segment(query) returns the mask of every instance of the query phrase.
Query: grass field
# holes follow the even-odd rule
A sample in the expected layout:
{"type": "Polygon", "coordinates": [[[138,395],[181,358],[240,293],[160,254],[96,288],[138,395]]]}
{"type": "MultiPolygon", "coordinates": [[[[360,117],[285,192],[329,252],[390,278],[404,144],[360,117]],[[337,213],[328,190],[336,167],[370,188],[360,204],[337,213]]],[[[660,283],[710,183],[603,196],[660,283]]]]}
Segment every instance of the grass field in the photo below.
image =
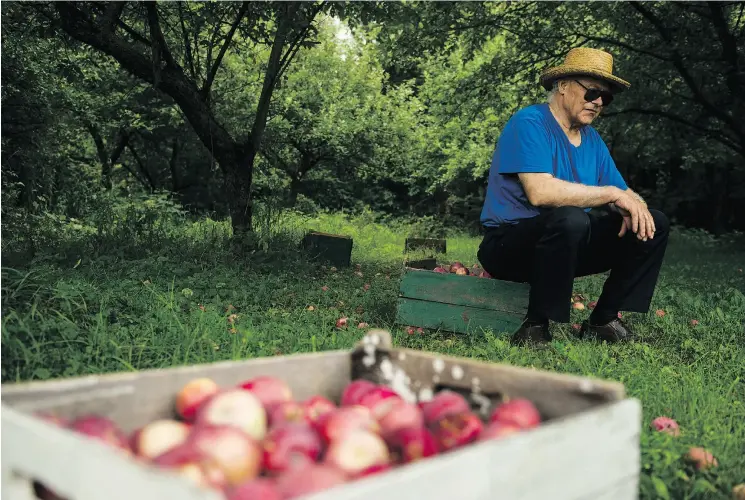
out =
{"type": "MultiPolygon", "coordinates": [[[[2,269],[2,383],[152,368],[300,352],[350,348],[362,334],[358,322],[393,330],[396,345],[555,371],[596,376],[624,382],[630,395],[641,400],[644,407],[645,430],[642,436],[642,498],[729,498],[732,485],[745,481],[745,253],[741,242],[718,242],[702,234],[676,231],[672,237],[650,313],[624,315],[642,339],[626,345],[605,345],[576,339],[567,325],[554,325],[555,340],[546,351],[510,346],[503,332],[487,332],[465,336],[431,332],[409,336],[403,326],[393,324],[406,227],[376,224],[362,217],[351,221],[338,215],[303,219],[287,216],[276,222],[273,233],[263,232],[255,252],[230,248],[227,225],[203,220],[163,231],[153,246],[133,237],[106,251],[40,255],[28,268],[2,269]],[[361,265],[361,277],[352,268],[335,271],[305,261],[294,248],[303,230],[309,228],[354,236],[353,263],[361,265]],[[680,459],[689,446],[705,446],[717,456],[720,466],[711,472],[692,472],[680,459]],[[662,414],[676,418],[683,432],[677,439],[649,431],[645,424],[662,414]],[[347,330],[334,328],[339,317],[350,317],[347,330]]],[[[474,265],[479,238],[448,236],[448,259],[474,265]]],[[[603,275],[576,280],[575,290],[591,300],[596,299],[603,283],[603,275]]],[[[589,312],[572,311],[578,324],[589,312]]]]}

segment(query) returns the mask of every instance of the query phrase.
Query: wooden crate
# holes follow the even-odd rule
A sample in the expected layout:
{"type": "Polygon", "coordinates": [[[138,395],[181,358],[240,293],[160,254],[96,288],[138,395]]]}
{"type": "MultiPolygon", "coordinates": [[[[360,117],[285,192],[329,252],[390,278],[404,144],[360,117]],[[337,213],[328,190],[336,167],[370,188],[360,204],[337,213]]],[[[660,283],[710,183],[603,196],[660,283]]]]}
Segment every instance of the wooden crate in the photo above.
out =
{"type": "Polygon", "coordinates": [[[485,419],[504,396],[529,398],[544,418],[540,427],[497,440],[479,442],[377,475],[361,479],[305,498],[309,500],[375,500],[386,497],[396,500],[410,500],[415,490],[415,497],[436,500],[490,500],[494,498],[519,498],[525,500],[630,500],[638,498],[640,459],[641,408],[638,400],[626,398],[623,384],[601,380],[391,347],[389,332],[372,329],[353,350],[294,355],[60,380],[2,385],[2,496],[14,500],[31,500],[30,479],[39,480],[69,500],[161,500],[165,499],[218,500],[221,496],[195,487],[178,477],[127,458],[108,447],[33,417],[31,412],[48,411],[69,419],[91,412],[111,416],[127,433],[157,418],[172,418],[175,394],[186,382],[197,377],[209,377],[225,388],[259,375],[278,376],[289,383],[297,401],[318,393],[338,402],[345,385],[352,379],[361,378],[388,385],[410,402],[428,401],[436,391],[445,388],[464,393],[477,413],[485,419]]]}
{"type": "Polygon", "coordinates": [[[467,275],[467,276],[407,268],[400,283],[396,320],[398,324],[463,333],[473,332],[479,329],[490,329],[496,332],[513,332],[519,327],[527,312],[529,285],[467,275]]]}
{"type": "Polygon", "coordinates": [[[430,238],[414,238],[408,237],[405,242],[405,252],[409,252],[419,250],[430,250],[436,253],[446,254],[446,239],[430,238]]]}
{"type": "Polygon", "coordinates": [[[327,262],[337,267],[348,267],[351,263],[351,256],[353,245],[353,240],[350,236],[332,234],[319,232],[311,232],[306,234],[301,242],[301,248],[310,254],[312,258],[327,262]]]}

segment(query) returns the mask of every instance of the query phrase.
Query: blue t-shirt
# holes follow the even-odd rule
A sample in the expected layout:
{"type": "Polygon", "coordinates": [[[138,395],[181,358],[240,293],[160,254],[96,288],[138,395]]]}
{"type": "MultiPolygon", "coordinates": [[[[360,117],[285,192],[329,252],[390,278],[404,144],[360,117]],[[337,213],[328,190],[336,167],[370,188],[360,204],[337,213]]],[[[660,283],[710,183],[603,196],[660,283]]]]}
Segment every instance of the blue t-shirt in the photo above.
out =
{"type": "MultiPolygon", "coordinates": [[[[594,128],[586,126],[581,129],[581,143],[579,147],[572,145],[546,103],[529,106],[518,111],[506,124],[497,143],[490,170],[486,195],[480,219],[483,226],[494,227],[507,223],[512,224],[523,218],[533,217],[541,213],[542,209],[531,205],[516,174],[522,172],[548,173],[561,180],[595,186],[610,185],[626,190],[627,186],[616,166],[605,143],[594,128]]],[[[591,208],[584,207],[588,212],[591,208]]]]}

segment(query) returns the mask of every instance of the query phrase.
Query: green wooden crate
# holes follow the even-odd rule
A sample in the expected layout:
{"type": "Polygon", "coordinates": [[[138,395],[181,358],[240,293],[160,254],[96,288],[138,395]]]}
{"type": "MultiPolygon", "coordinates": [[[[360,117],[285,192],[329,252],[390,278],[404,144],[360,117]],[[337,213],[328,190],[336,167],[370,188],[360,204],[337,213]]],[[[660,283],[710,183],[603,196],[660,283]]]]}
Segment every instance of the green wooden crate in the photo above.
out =
{"type": "Polygon", "coordinates": [[[400,283],[396,322],[400,324],[461,333],[473,332],[479,329],[490,329],[495,332],[513,332],[519,327],[527,312],[529,285],[473,276],[438,273],[432,271],[407,268],[400,283]]]}

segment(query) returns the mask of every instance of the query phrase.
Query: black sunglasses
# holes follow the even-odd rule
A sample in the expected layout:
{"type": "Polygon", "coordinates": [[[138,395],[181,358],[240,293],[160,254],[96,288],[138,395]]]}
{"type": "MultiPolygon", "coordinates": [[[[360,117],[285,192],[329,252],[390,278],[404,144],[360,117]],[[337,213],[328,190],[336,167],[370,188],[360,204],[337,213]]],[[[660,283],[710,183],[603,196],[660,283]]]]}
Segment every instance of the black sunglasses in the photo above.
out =
{"type": "Polygon", "coordinates": [[[602,98],[602,105],[605,107],[609,106],[613,100],[613,94],[609,91],[587,87],[577,80],[573,80],[586,90],[584,97],[585,101],[590,102],[597,100],[598,97],[602,98]]]}

